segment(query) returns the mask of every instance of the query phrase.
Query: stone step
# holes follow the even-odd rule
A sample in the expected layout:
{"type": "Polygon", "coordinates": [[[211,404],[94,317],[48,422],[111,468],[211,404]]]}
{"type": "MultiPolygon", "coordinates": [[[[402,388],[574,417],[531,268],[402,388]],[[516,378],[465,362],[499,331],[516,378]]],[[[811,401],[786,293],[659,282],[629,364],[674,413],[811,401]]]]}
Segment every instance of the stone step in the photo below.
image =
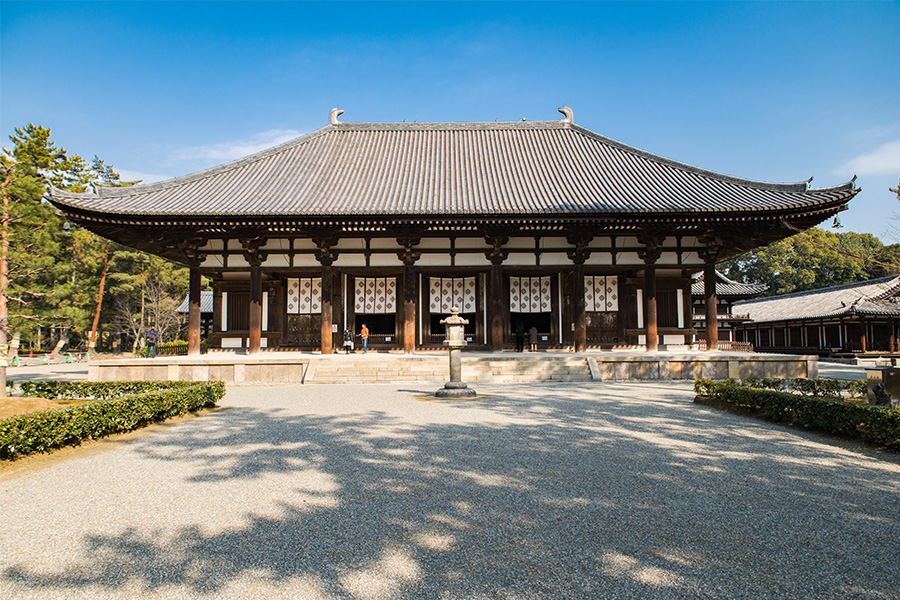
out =
{"type": "MultiPolygon", "coordinates": [[[[391,357],[366,356],[340,360],[319,359],[307,378],[305,383],[416,383],[421,382],[440,383],[447,380],[449,368],[446,356],[397,358],[391,357]]],[[[462,367],[464,381],[488,383],[504,383],[554,381],[591,381],[591,374],[585,358],[560,356],[533,356],[526,355],[514,357],[463,358],[462,367]]]]}

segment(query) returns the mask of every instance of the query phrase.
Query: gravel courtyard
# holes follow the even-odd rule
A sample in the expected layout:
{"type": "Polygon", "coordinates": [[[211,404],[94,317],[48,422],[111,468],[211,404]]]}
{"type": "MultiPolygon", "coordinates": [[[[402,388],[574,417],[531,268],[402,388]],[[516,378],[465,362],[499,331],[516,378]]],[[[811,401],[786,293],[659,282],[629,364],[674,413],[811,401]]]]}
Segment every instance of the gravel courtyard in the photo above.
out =
{"type": "Polygon", "coordinates": [[[523,599],[604,598],[900,599],[900,455],[874,451],[693,405],[690,383],[478,385],[482,398],[465,402],[424,401],[435,386],[380,386],[374,385],[230,387],[220,411],[167,428],[105,451],[85,453],[0,479],[0,597],[20,599],[142,598],[351,599],[523,599]]]}

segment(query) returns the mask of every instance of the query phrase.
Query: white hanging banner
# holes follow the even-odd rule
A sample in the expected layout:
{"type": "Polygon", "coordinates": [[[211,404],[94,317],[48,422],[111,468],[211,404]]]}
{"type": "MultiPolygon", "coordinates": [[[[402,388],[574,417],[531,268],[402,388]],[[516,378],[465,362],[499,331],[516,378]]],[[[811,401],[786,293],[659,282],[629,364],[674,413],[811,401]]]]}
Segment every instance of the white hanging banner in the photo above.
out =
{"type": "Polygon", "coordinates": [[[618,311],[618,280],[617,276],[585,276],[585,310],[589,312],[611,312],[618,311]]]}
{"type": "Polygon", "coordinates": [[[520,309],[522,301],[522,294],[520,278],[518,277],[510,277],[510,312],[522,312],[520,309]]]}
{"type": "Polygon", "coordinates": [[[429,311],[433,314],[439,314],[443,311],[441,310],[442,290],[442,278],[429,278],[429,311]]]}
{"type": "Polygon", "coordinates": [[[476,278],[437,278],[431,277],[429,283],[429,309],[432,314],[450,314],[452,307],[457,307],[461,313],[471,313],[476,311],[476,278]]]}
{"type": "Polygon", "coordinates": [[[287,283],[287,314],[317,314],[321,312],[321,278],[288,278],[287,283]]]}
{"type": "Polygon", "coordinates": [[[357,314],[392,314],[396,312],[396,278],[356,278],[354,287],[355,293],[354,307],[357,314]]]}
{"type": "Polygon", "coordinates": [[[608,276],[606,279],[606,310],[611,312],[618,311],[618,276],[608,276]]]}
{"type": "Polygon", "coordinates": [[[464,278],[464,291],[463,300],[460,306],[461,313],[474,313],[476,310],[476,279],[474,276],[469,278],[464,278]]]}
{"type": "Polygon", "coordinates": [[[551,277],[510,277],[510,311],[522,313],[542,313],[551,312],[551,277]]]}

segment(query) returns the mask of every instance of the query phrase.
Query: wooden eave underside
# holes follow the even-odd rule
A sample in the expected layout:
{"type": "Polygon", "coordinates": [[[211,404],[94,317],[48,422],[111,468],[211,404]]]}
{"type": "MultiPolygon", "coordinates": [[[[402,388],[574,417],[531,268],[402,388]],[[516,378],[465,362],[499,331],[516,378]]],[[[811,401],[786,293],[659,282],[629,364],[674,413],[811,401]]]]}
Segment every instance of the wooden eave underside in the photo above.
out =
{"type": "Polygon", "coordinates": [[[723,246],[721,259],[779,240],[816,225],[845,209],[847,203],[859,190],[855,190],[827,205],[817,205],[804,211],[704,213],[649,213],[602,215],[492,215],[378,216],[290,217],[252,216],[208,218],[182,215],[137,217],[96,213],[65,207],[67,216],[80,225],[106,238],[178,261],[185,261],[181,249],[186,241],[249,238],[312,238],[327,236],[338,238],[392,238],[413,232],[420,237],[482,237],[496,231],[508,235],[567,235],[574,232],[595,237],[649,234],[671,236],[710,236],[720,239],[723,246]]]}

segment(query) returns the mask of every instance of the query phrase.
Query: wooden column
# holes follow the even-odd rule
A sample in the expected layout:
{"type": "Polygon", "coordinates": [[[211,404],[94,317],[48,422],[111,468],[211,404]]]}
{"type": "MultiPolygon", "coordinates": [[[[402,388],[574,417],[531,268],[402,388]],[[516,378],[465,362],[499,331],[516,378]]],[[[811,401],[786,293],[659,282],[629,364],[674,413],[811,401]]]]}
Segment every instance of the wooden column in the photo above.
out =
{"type": "Polygon", "coordinates": [[[243,254],[250,266],[250,288],[249,323],[249,333],[248,350],[250,354],[259,353],[261,345],[262,299],[261,266],[266,259],[267,254],[259,249],[267,242],[265,238],[260,235],[240,239],[243,249],[243,254]]]}
{"type": "Polygon", "coordinates": [[[250,354],[255,354],[259,352],[261,347],[262,297],[261,268],[260,264],[255,264],[251,263],[250,272],[250,283],[249,332],[249,342],[248,349],[250,354]]]}
{"type": "Polygon", "coordinates": [[[322,309],[321,316],[321,331],[320,350],[322,355],[331,354],[333,350],[332,313],[333,283],[333,269],[330,262],[327,265],[323,264],[321,282],[321,305],[322,309]]]}
{"type": "Polygon", "coordinates": [[[508,236],[502,235],[485,235],[486,242],[494,248],[489,252],[485,253],[486,258],[491,261],[490,282],[490,308],[489,312],[490,330],[490,340],[491,350],[495,352],[502,352],[504,339],[503,300],[502,288],[503,278],[502,263],[508,256],[508,251],[502,250],[502,245],[508,242],[508,236]]]}
{"type": "Polygon", "coordinates": [[[659,343],[657,302],[656,293],[656,269],[655,264],[662,252],[662,245],[665,239],[663,235],[646,232],[638,236],[638,241],[644,245],[644,249],[638,252],[639,257],[645,262],[644,277],[644,308],[646,351],[658,351],[659,343]]]}
{"type": "Polygon", "coordinates": [[[867,351],[867,340],[866,323],[864,319],[860,319],[860,327],[861,333],[860,337],[861,351],[866,354],[867,351]]]}
{"type": "Polygon", "coordinates": [[[189,306],[188,329],[188,355],[199,355],[201,350],[200,346],[201,328],[201,281],[199,265],[191,265],[189,272],[189,306]]]}
{"type": "Polygon", "coordinates": [[[593,238],[592,233],[577,229],[567,231],[567,243],[573,244],[574,248],[567,250],[567,256],[574,263],[573,276],[573,294],[574,348],[574,352],[585,352],[587,343],[586,332],[585,273],[584,264],[590,256],[588,245],[593,238]]]}
{"type": "Polygon", "coordinates": [[[332,231],[324,230],[321,235],[312,238],[318,249],[314,255],[322,266],[321,304],[322,310],[321,314],[320,347],[321,354],[325,355],[333,353],[333,336],[332,327],[333,309],[332,305],[333,295],[333,273],[332,266],[339,254],[331,249],[338,242],[338,234],[332,231]]]}
{"type": "Polygon", "coordinates": [[[586,349],[586,322],[585,281],[584,264],[576,264],[573,272],[574,320],[575,329],[574,334],[574,352],[584,352],[586,349]]]}
{"type": "Polygon", "coordinates": [[[415,352],[415,336],[416,330],[415,326],[416,310],[416,274],[413,267],[410,265],[404,267],[404,309],[403,332],[403,343],[404,353],[411,354],[415,352]]]}
{"type": "Polygon", "coordinates": [[[717,276],[714,262],[709,261],[705,264],[704,275],[704,293],[706,313],[706,339],[707,351],[714,351],[718,350],[719,335],[717,313],[717,303],[716,284],[717,276]]]}
{"type": "Polygon", "coordinates": [[[397,242],[404,249],[397,253],[404,266],[403,323],[402,336],[404,353],[409,354],[414,353],[416,344],[416,272],[414,268],[415,262],[421,257],[421,253],[414,251],[414,247],[420,242],[420,235],[415,230],[411,230],[398,237],[397,242]]]}
{"type": "Polygon", "coordinates": [[[655,264],[648,264],[645,266],[644,295],[644,309],[645,325],[646,351],[654,351],[658,350],[658,320],[656,290],[656,271],[655,264]]]}
{"type": "Polygon", "coordinates": [[[500,352],[503,348],[504,334],[503,317],[502,294],[502,267],[499,263],[491,265],[490,280],[490,311],[489,315],[490,325],[490,336],[491,350],[495,352],[500,352]]]}

